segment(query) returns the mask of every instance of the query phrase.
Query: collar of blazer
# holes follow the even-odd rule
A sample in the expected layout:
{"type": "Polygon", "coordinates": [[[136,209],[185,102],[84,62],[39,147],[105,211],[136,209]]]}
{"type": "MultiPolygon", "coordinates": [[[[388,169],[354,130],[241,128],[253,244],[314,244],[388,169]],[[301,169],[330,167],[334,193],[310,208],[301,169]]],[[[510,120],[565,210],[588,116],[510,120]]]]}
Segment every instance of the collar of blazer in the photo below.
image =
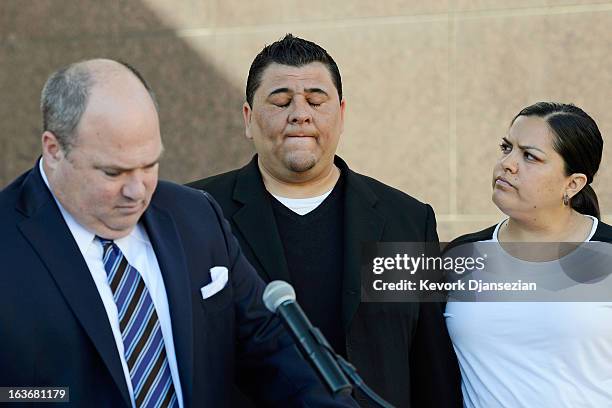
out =
{"type": "MultiPolygon", "coordinates": [[[[385,223],[385,216],[376,209],[378,198],[361,176],[351,170],[340,157],[336,156],[334,162],[345,178],[344,195],[344,259],[342,303],[343,303],[343,322],[347,330],[360,302],[360,265],[361,243],[381,241],[385,223]]],[[[269,196],[265,189],[261,175],[257,165],[257,154],[249,163],[238,171],[236,182],[233,192],[233,199],[242,204],[241,208],[233,214],[233,221],[253,250],[254,254],[261,263],[269,280],[280,279],[290,281],[290,277],[281,240],[279,236],[269,196]]]]}
{"type": "MultiPolygon", "coordinates": [[[[33,247],[51,275],[83,328],[92,341],[114,380],[128,406],[131,404],[126,382],[114,339],[103,304],[85,261],[50,192],[46,186],[39,171],[37,165],[24,178],[16,209],[27,217],[18,222],[18,228],[33,247]]],[[[189,282],[182,245],[173,220],[168,212],[155,206],[155,194],[150,206],[143,215],[143,221],[156,254],[164,279],[171,315],[177,361],[185,400],[189,400],[192,393],[193,363],[193,323],[191,306],[189,282]]]]}

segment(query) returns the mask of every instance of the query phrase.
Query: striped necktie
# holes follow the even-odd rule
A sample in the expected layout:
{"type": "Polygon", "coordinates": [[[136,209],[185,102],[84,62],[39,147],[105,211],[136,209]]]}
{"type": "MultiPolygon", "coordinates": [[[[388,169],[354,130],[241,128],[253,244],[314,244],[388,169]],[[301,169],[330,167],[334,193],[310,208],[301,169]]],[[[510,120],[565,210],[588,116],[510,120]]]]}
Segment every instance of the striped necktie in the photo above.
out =
{"type": "Polygon", "coordinates": [[[103,246],[103,261],[107,276],[117,308],[120,328],[124,347],[124,353],[131,379],[136,407],[158,408],[163,407],[179,407],[166,354],[164,342],[158,317],[150,295],[138,271],[128,263],[122,252],[112,241],[97,237],[103,246]]]}

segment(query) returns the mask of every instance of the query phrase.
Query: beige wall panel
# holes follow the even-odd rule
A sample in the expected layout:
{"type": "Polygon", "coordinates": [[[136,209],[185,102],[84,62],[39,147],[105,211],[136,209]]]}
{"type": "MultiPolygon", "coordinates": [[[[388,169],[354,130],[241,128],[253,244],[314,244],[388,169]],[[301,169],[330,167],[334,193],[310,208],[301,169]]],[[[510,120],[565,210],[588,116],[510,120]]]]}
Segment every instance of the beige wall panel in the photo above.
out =
{"type": "Polygon", "coordinates": [[[393,16],[406,16],[436,13],[445,13],[449,8],[449,0],[424,1],[420,0],[389,0],[381,2],[362,0],[341,0],[337,1],[321,0],[313,0],[309,1],[293,0],[280,1],[276,0],[263,0],[248,2],[237,0],[217,0],[215,10],[215,22],[218,27],[248,26],[253,25],[290,23],[297,22],[305,25],[309,21],[330,21],[346,19],[393,16]]]}
{"type": "Polygon", "coordinates": [[[4,96],[0,108],[0,116],[2,147],[3,170],[0,174],[0,188],[32,166],[36,158],[40,153],[40,137],[41,121],[39,111],[39,101],[41,88],[48,74],[46,64],[51,64],[48,48],[36,47],[36,51],[32,47],[18,46],[1,46],[0,51],[1,72],[0,77],[0,90],[4,96]]]}
{"type": "Polygon", "coordinates": [[[612,126],[608,126],[606,131],[602,135],[604,139],[604,153],[599,171],[596,175],[594,180],[592,186],[598,197],[602,217],[606,219],[612,219],[612,135],[612,126]]]}
{"type": "Polygon", "coordinates": [[[14,16],[14,12],[8,12],[13,10],[12,6],[10,10],[6,5],[0,5],[0,43],[14,30],[14,22],[13,24],[14,16]]]}
{"type": "Polygon", "coordinates": [[[44,40],[54,39],[79,38],[85,36],[106,35],[111,34],[132,35],[146,31],[161,31],[210,25],[212,2],[197,0],[182,0],[178,1],[154,0],[107,1],[89,0],[2,0],[0,7],[0,21],[6,20],[7,25],[0,25],[0,36],[10,36],[16,38],[30,38],[44,40]]]}
{"type": "Polygon", "coordinates": [[[454,0],[454,9],[457,11],[470,11],[493,10],[515,9],[535,7],[560,6],[569,6],[582,5],[584,6],[611,3],[605,0],[454,0]]]}
{"type": "MultiPolygon", "coordinates": [[[[547,16],[498,17],[456,21],[456,123],[458,146],[458,213],[463,214],[490,214],[496,210],[490,201],[492,169],[499,154],[498,145],[511,119],[522,107],[540,100],[553,100],[576,103],[596,118],[604,135],[610,135],[612,128],[612,115],[609,110],[612,75],[612,55],[610,51],[610,28],[612,24],[612,13],[582,13],[547,16]]],[[[604,211],[612,205],[612,182],[598,185],[604,211]]],[[[601,178],[612,180],[611,158],[612,150],[605,148],[601,178]]]]}
{"type": "Polygon", "coordinates": [[[437,213],[449,212],[449,175],[448,36],[448,25],[443,22],[430,22],[383,26],[362,27],[344,35],[334,37],[332,49],[341,63],[347,106],[346,126],[339,150],[355,170],[365,173],[432,205],[437,213]]]}

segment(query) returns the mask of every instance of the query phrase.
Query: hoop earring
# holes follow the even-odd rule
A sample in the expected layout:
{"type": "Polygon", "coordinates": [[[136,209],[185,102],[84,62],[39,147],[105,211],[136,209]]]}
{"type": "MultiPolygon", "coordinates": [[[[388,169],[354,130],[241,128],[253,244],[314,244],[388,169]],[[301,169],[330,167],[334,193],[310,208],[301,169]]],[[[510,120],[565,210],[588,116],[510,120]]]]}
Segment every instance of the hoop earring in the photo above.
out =
{"type": "Polygon", "coordinates": [[[569,198],[567,193],[564,193],[563,198],[563,202],[564,206],[568,206],[569,204],[569,198]]]}

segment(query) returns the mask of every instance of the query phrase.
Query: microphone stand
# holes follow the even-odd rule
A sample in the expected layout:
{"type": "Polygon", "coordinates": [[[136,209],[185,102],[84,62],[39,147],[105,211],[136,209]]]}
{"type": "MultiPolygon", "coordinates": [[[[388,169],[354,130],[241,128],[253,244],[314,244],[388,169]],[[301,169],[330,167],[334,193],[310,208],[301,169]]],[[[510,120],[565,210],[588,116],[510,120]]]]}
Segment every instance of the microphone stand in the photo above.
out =
{"type": "Polygon", "coordinates": [[[382,408],[394,408],[394,406],[388,403],[373,391],[363,380],[358,373],[356,367],[334,351],[329,344],[318,328],[313,327],[311,333],[318,343],[329,352],[331,356],[335,359],[341,369],[348,377],[352,384],[356,387],[370,400],[382,408]]]}

